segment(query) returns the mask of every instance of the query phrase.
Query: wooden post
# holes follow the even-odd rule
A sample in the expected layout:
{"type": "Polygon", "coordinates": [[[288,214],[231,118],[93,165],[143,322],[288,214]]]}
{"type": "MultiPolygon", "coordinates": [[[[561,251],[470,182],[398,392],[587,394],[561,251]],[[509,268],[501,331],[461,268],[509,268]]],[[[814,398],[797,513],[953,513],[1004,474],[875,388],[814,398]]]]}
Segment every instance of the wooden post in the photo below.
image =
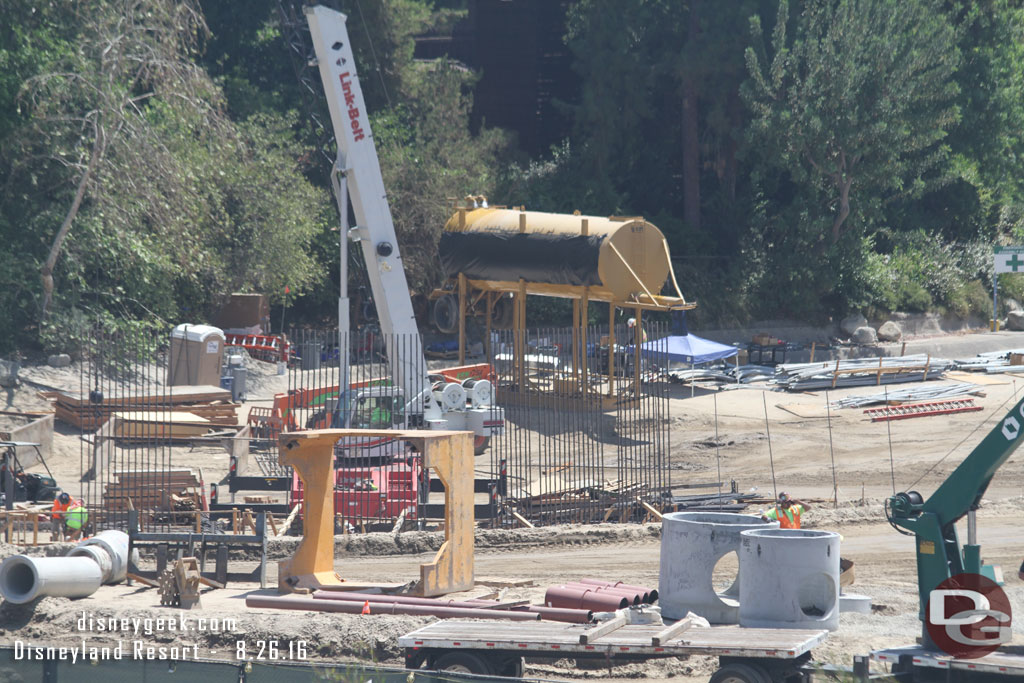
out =
{"type": "Polygon", "coordinates": [[[194,511],[194,519],[195,533],[197,534],[201,533],[201,514],[198,509],[194,511]]]}
{"type": "Polygon", "coordinates": [[[812,343],[810,354],[810,358],[809,362],[813,363],[814,361],[815,350],[816,346],[816,342],[811,341],[813,342],[812,343]]]}
{"type": "Polygon", "coordinates": [[[608,379],[609,383],[608,392],[608,396],[613,396],[615,392],[615,318],[614,319],[616,307],[614,302],[609,302],[609,324],[608,347],[608,379]]]}
{"type": "Polygon", "coordinates": [[[458,323],[459,347],[459,364],[464,366],[466,353],[466,278],[464,274],[460,272],[458,276],[459,321],[458,323]]]}

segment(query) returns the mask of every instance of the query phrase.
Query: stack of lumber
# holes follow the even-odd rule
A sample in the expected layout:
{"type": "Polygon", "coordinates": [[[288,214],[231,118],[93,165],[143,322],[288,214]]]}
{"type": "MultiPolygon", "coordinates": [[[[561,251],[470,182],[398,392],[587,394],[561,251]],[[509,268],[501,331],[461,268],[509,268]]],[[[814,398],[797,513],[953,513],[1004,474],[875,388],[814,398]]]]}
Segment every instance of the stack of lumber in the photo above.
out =
{"type": "Polygon", "coordinates": [[[133,411],[131,412],[113,412],[112,435],[127,440],[158,440],[189,439],[205,435],[215,425],[211,421],[191,412],[177,411],[170,412],[148,411],[133,411]]]}
{"type": "MultiPolygon", "coordinates": [[[[217,426],[237,426],[237,409],[239,405],[231,402],[231,392],[215,386],[181,386],[160,387],[158,391],[148,394],[123,392],[104,396],[101,402],[91,403],[88,394],[69,392],[42,392],[41,395],[54,402],[56,418],[78,428],[91,431],[99,428],[114,413],[137,413],[143,411],[147,413],[146,422],[158,421],[159,415],[164,415],[163,421],[171,421],[171,413],[184,412],[217,426]]],[[[186,418],[186,422],[195,418],[186,418]]]]}
{"type": "Polygon", "coordinates": [[[146,509],[171,509],[174,497],[181,497],[199,495],[200,482],[194,472],[187,468],[170,468],[158,470],[122,470],[114,473],[115,480],[107,484],[104,493],[104,507],[109,510],[146,509]]]}

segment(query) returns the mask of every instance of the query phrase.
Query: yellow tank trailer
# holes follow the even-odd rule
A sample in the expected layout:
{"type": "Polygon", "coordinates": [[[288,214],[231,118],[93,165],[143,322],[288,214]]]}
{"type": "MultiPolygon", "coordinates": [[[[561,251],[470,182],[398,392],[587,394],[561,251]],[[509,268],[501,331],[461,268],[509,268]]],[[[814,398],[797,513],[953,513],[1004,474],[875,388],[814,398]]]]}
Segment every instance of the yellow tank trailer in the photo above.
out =
{"type": "Polygon", "coordinates": [[[465,276],[473,289],[491,292],[520,292],[524,283],[526,294],[612,302],[628,307],[639,305],[654,309],[693,308],[683,298],[676,284],[664,235],[657,227],[640,217],[604,217],[489,208],[458,208],[445,225],[439,247],[443,267],[450,277],[465,276]],[[677,297],[660,297],[661,289],[670,276],[677,297]]]}

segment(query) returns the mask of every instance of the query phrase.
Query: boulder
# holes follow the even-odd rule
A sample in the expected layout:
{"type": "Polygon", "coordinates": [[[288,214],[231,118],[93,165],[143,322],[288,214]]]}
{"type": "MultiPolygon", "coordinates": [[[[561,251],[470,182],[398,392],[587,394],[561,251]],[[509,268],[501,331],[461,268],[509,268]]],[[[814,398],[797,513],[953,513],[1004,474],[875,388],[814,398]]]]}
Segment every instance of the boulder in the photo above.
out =
{"type": "Polygon", "coordinates": [[[1006,329],[1016,331],[1024,331],[1024,311],[1010,311],[1007,315],[1005,327],[1006,329]]]}
{"type": "Polygon", "coordinates": [[[880,326],[877,331],[877,336],[880,341],[898,341],[902,336],[902,331],[900,327],[896,322],[889,320],[880,326]]]}
{"type": "Polygon", "coordinates": [[[1024,310],[1020,302],[1012,298],[1004,299],[1006,307],[1008,311],[1020,311],[1024,310]]]}
{"type": "Polygon", "coordinates": [[[875,329],[866,325],[856,329],[852,335],[852,341],[859,344],[867,344],[877,342],[877,335],[875,329]]]}
{"type": "Polygon", "coordinates": [[[71,363],[71,357],[67,354],[56,354],[48,356],[48,365],[55,367],[68,367],[71,363]]]}
{"type": "Polygon", "coordinates": [[[840,329],[848,336],[853,336],[856,330],[862,327],[867,326],[868,322],[865,317],[859,314],[854,314],[842,320],[840,324],[840,329]]]}

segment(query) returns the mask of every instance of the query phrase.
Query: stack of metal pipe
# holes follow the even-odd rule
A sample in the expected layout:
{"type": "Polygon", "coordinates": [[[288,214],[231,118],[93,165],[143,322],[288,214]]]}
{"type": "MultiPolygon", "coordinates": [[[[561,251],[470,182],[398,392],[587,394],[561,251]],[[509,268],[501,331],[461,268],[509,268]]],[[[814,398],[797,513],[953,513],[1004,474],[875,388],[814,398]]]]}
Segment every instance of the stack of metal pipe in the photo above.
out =
{"type": "Polygon", "coordinates": [[[954,363],[949,360],[919,354],[906,356],[851,359],[818,363],[783,364],[776,367],[776,373],[772,381],[789,391],[819,390],[831,388],[913,382],[939,378],[943,372],[954,367],[954,363]]]}
{"type": "Polygon", "coordinates": [[[1020,357],[1024,356],[1024,348],[1005,351],[997,351],[977,354],[974,358],[964,359],[958,359],[954,361],[957,370],[970,372],[982,372],[990,374],[1013,372],[1024,372],[1024,365],[1020,365],[1020,357]]]}
{"type": "Polygon", "coordinates": [[[832,408],[858,408],[871,405],[891,402],[934,401],[960,397],[968,395],[984,395],[983,387],[965,383],[956,383],[947,385],[927,386],[899,389],[867,395],[845,397],[831,402],[832,408]]]}

